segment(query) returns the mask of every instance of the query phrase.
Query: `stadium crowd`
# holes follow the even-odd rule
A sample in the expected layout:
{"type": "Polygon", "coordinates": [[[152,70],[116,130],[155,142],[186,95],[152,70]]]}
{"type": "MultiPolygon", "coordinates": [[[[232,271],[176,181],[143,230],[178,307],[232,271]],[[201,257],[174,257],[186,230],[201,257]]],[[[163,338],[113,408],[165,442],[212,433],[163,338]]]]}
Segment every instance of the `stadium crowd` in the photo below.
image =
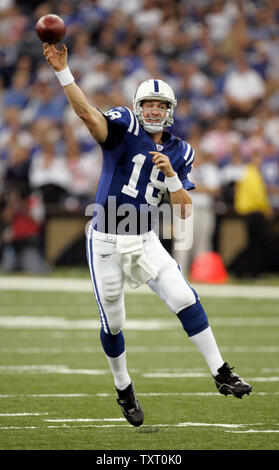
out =
{"type": "Polygon", "coordinates": [[[249,239],[248,248],[227,268],[237,276],[257,276],[268,270],[279,271],[279,238],[278,234],[279,192],[279,3],[271,0],[73,0],[28,1],[0,0],[0,184],[2,269],[8,272],[18,268],[40,272],[47,271],[42,245],[42,231],[48,212],[55,207],[68,211],[84,211],[85,207],[94,201],[102,160],[100,149],[83,124],[72,112],[53,72],[43,57],[42,45],[35,33],[35,22],[43,15],[54,12],[62,17],[67,27],[66,43],[69,53],[69,67],[89,100],[103,111],[118,105],[132,107],[131,99],[139,83],[151,77],[163,79],[173,87],[178,100],[172,132],[191,143],[197,155],[191,177],[197,188],[192,194],[197,225],[194,229],[196,243],[183,261],[186,271],[197,252],[214,250],[214,235],[218,218],[227,213],[234,213],[246,218],[249,239]]]}

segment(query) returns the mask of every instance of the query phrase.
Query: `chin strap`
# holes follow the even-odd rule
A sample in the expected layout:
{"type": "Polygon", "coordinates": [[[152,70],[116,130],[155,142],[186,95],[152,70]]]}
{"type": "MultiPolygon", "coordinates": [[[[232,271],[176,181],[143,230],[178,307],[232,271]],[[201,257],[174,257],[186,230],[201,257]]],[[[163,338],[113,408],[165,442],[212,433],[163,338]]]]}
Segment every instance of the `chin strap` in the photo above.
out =
{"type": "Polygon", "coordinates": [[[160,132],[162,132],[164,128],[162,125],[152,125],[143,123],[143,128],[148,132],[154,134],[160,132]]]}

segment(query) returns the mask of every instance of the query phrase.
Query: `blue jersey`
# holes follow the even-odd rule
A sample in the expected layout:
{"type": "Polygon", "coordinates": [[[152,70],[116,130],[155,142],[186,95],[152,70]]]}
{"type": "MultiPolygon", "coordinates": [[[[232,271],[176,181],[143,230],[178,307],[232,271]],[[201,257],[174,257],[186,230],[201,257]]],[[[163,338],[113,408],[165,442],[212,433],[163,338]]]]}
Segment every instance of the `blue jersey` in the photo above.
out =
{"type": "MultiPolygon", "coordinates": [[[[163,133],[161,145],[155,144],[148,133],[143,128],[134,114],[126,107],[116,107],[104,113],[108,126],[108,136],[105,142],[101,144],[103,155],[103,165],[96,196],[95,204],[104,208],[106,222],[100,223],[100,218],[96,217],[94,229],[110,233],[116,233],[112,227],[109,230],[108,223],[114,217],[113,210],[117,213],[117,224],[125,215],[125,208],[132,207],[138,223],[141,213],[147,209],[152,212],[162,204],[164,195],[167,191],[164,174],[156,168],[152,160],[153,156],[148,151],[158,151],[168,156],[171,164],[181,181],[184,188],[188,190],[193,189],[194,185],[188,178],[194,159],[194,151],[188,143],[177,137],[167,132],[163,133]]],[[[142,233],[141,228],[137,227],[134,233],[142,233]]],[[[150,221],[146,230],[152,229],[150,221]]]]}

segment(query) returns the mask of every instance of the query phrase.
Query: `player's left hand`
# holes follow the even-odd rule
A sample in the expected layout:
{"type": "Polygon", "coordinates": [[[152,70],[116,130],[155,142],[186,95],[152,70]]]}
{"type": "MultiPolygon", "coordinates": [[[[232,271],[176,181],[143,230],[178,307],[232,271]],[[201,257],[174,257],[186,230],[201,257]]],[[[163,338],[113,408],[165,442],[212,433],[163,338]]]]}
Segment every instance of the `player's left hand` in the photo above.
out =
{"type": "Polygon", "coordinates": [[[170,177],[175,176],[175,172],[173,169],[168,156],[156,151],[149,151],[149,153],[153,155],[153,162],[157,168],[165,174],[165,176],[170,177]]]}

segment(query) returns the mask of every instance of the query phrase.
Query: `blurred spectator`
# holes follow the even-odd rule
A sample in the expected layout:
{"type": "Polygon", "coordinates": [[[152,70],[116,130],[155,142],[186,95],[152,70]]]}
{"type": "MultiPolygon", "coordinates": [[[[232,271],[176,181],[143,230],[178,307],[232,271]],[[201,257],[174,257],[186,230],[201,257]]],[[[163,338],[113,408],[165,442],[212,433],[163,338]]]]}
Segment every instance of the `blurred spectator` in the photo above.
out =
{"type": "Polygon", "coordinates": [[[0,74],[3,78],[5,85],[9,87],[13,68],[18,56],[18,45],[25,27],[28,21],[27,17],[21,13],[20,8],[15,0],[2,0],[0,4],[0,74]]]}
{"type": "Polygon", "coordinates": [[[226,77],[227,71],[227,64],[225,58],[219,55],[215,55],[217,56],[213,56],[212,60],[209,65],[209,72],[212,78],[212,80],[215,85],[216,92],[221,93],[223,93],[224,89],[224,85],[226,77]]]}
{"type": "Polygon", "coordinates": [[[251,157],[250,161],[245,165],[245,169],[242,180],[238,180],[235,195],[235,207],[237,214],[244,215],[254,212],[260,212],[266,216],[271,215],[271,208],[268,199],[266,187],[260,171],[260,167],[262,163],[262,156],[259,151],[255,151],[251,157]]]}
{"type": "Polygon", "coordinates": [[[106,89],[109,79],[107,73],[107,69],[108,57],[104,54],[99,54],[96,59],[94,64],[90,70],[88,70],[87,74],[81,78],[81,86],[85,93],[93,93],[102,89],[106,89]]]}
{"type": "Polygon", "coordinates": [[[32,193],[27,185],[14,186],[6,196],[5,204],[1,217],[1,221],[4,227],[2,234],[2,254],[1,267],[5,273],[20,270],[35,273],[44,273],[48,271],[48,267],[43,257],[42,244],[42,230],[44,218],[44,207],[38,194],[32,193]]]}
{"type": "Polygon", "coordinates": [[[60,0],[56,5],[57,9],[57,13],[63,20],[66,26],[67,30],[67,36],[70,37],[76,34],[78,35],[82,30],[82,26],[83,26],[78,14],[77,9],[76,9],[73,1],[69,0],[60,0]]]}
{"type": "Polygon", "coordinates": [[[250,53],[249,58],[249,62],[251,67],[260,74],[263,79],[266,80],[268,79],[268,73],[269,65],[270,65],[268,53],[267,53],[265,45],[260,41],[254,44],[254,50],[250,53]]]}
{"type": "Polygon", "coordinates": [[[28,72],[19,71],[13,75],[10,88],[4,93],[3,101],[4,107],[16,107],[20,109],[24,109],[28,102],[28,87],[30,76],[28,72]]]}
{"type": "Polygon", "coordinates": [[[2,126],[3,120],[4,106],[3,99],[5,91],[4,87],[4,83],[2,77],[0,77],[0,126],[2,126]]]}
{"type": "Polygon", "coordinates": [[[261,102],[265,95],[265,84],[260,74],[248,66],[247,60],[243,54],[235,60],[235,69],[228,73],[224,85],[224,91],[229,108],[230,115],[233,118],[249,116],[257,104],[261,102]]]}
{"type": "Polygon", "coordinates": [[[226,102],[222,94],[216,92],[213,82],[208,81],[203,88],[199,95],[192,98],[191,103],[193,112],[205,126],[209,126],[216,116],[223,115],[227,108],[226,102]]]}
{"type": "Polygon", "coordinates": [[[31,136],[29,130],[24,128],[21,123],[21,114],[19,109],[15,107],[6,107],[3,114],[4,120],[3,124],[0,128],[0,158],[4,159],[8,159],[10,149],[16,144],[26,148],[27,147],[31,147],[31,136]]]}
{"type": "Polygon", "coordinates": [[[97,3],[99,8],[103,8],[105,10],[109,11],[117,9],[119,9],[122,11],[126,11],[130,14],[135,13],[141,9],[143,2],[143,0],[134,0],[130,2],[128,4],[126,0],[93,0],[93,4],[97,3]]]}
{"type": "Polygon", "coordinates": [[[234,25],[234,21],[238,14],[238,10],[236,2],[224,2],[221,0],[214,0],[210,7],[210,12],[205,16],[205,20],[209,28],[209,32],[210,36],[215,43],[219,43],[225,40],[225,39],[231,31],[234,25]]]}
{"type": "Polygon", "coordinates": [[[147,35],[145,34],[152,35],[156,31],[160,24],[162,19],[162,12],[154,0],[143,0],[143,4],[141,10],[137,14],[134,19],[137,28],[140,34],[147,35]]]}
{"type": "Polygon", "coordinates": [[[98,182],[101,170],[102,156],[99,146],[95,146],[94,150],[86,151],[82,152],[80,143],[76,137],[73,127],[68,124],[65,127],[65,135],[67,150],[67,165],[69,169],[71,179],[70,188],[70,192],[73,197],[70,200],[73,206],[80,207],[82,208],[91,203],[94,198],[97,190],[98,182]]]}
{"type": "Polygon", "coordinates": [[[191,173],[191,179],[195,184],[195,191],[191,195],[193,203],[193,242],[192,246],[189,250],[181,251],[174,250],[173,254],[176,260],[185,274],[189,271],[190,266],[196,255],[200,253],[210,252],[213,248],[213,236],[216,222],[215,205],[214,207],[215,199],[220,193],[220,176],[218,167],[215,162],[215,158],[213,154],[209,153],[204,153],[198,152],[196,159],[195,165],[191,173]]]}
{"type": "Polygon", "coordinates": [[[81,31],[74,39],[72,50],[71,54],[67,63],[77,79],[78,79],[91,70],[96,63],[98,55],[90,43],[90,36],[89,32],[85,31],[81,31]]]}
{"type": "Polygon", "coordinates": [[[181,85],[181,89],[179,85],[179,96],[183,96],[184,92],[183,88],[185,83],[187,88],[191,96],[197,96],[203,93],[210,82],[209,78],[205,74],[198,65],[192,62],[190,62],[183,65],[183,74],[181,78],[182,80],[181,85]]]}
{"type": "Polygon", "coordinates": [[[33,109],[33,113],[32,120],[35,121],[41,119],[48,119],[58,123],[62,122],[63,114],[66,103],[66,100],[64,96],[60,94],[56,96],[52,86],[48,83],[41,82],[37,84],[37,92],[35,101],[33,109]]]}
{"type": "Polygon", "coordinates": [[[219,202],[219,213],[234,213],[235,190],[235,186],[237,182],[242,180],[244,176],[245,169],[245,165],[241,151],[241,147],[240,143],[235,143],[230,149],[229,158],[224,166],[220,170],[220,176],[221,192],[219,202]]]}
{"type": "Polygon", "coordinates": [[[183,139],[187,139],[192,133],[193,127],[196,123],[197,119],[193,113],[191,106],[190,101],[185,99],[180,99],[177,106],[176,111],[176,116],[174,124],[172,129],[173,133],[183,139]]]}
{"type": "Polygon", "coordinates": [[[265,135],[268,140],[268,141],[272,143],[276,149],[279,149],[279,117],[278,112],[273,109],[269,107],[267,107],[267,111],[268,113],[266,118],[263,124],[264,126],[265,135]]]}
{"type": "Polygon", "coordinates": [[[265,154],[260,167],[261,174],[265,182],[268,194],[270,204],[274,212],[277,217],[279,216],[279,153],[277,148],[271,144],[270,144],[265,154]]]}
{"type": "Polygon", "coordinates": [[[40,190],[43,200],[45,204],[63,204],[67,196],[70,189],[71,180],[71,176],[69,168],[67,164],[67,160],[65,156],[57,153],[57,143],[59,135],[55,127],[51,123],[47,128],[47,133],[43,136],[38,149],[34,154],[31,163],[29,173],[29,179],[32,190],[40,190]]]}
{"type": "Polygon", "coordinates": [[[232,123],[230,118],[226,115],[220,115],[216,120],[208,131],[204,133],[202,137],[200,142],[201,150],[205,152],[209,152],[215,155],[216,163],[222,163],[223,160],[227,158],[228,159],[235,146],[241,143],[243,136],[237,131],[232,129],[232,123]]]}
{"type": "Polygon", "coordinates": [[[242,151],[243,157],[247,159],[253,157],[254,153],[258,153],[263,156],[266,152],[268,148],[268,143],[265,134],[263,125],[258,122],[254,122],[254,123],[245,139],[242,144],[242,151]]]}
{"type": "Polygon", "coordinates": [[[17,185],[28,184],[28,175],[30,164],[30,149],[19,144],[15,142],[10,148],[9,157],[7,160],[6,165],[4,176],[4,187],[8,190],[13,187],[17,185]]]}
{"type": "MultiPolygon", "coordinates": [[[[84,29],[88,31],[92,30],[93,31],[98,30],[103,22],[106,18],[108,14],[108,10],[107,10],[106,6],[102,7],[102,2],[97,0],[84,0],[81,2],[79,2],[78,15],[81,23],[84,27],[84,29]]],[[[130,3],[135,3],[134,1],[130,3]]]]}
{"type": "Polygon", "coordinates": [[[255,152],[252,157],[250,162],[246,165],[241,179],[237,181],[235,186],[234,203],[236,213],[244,217],[246,222],[248,241],[247,246],[233,259],[228,267],[229,272],[240,278],[243,277],[249,277],[256,278],[263,275],[268,263],[268,260],[274,256],[268,233],[268,219],[272,214],[272,210],[269,201],[266,186],[260,172],[260,167],[262,160],[260,153],[255,152]]]}

